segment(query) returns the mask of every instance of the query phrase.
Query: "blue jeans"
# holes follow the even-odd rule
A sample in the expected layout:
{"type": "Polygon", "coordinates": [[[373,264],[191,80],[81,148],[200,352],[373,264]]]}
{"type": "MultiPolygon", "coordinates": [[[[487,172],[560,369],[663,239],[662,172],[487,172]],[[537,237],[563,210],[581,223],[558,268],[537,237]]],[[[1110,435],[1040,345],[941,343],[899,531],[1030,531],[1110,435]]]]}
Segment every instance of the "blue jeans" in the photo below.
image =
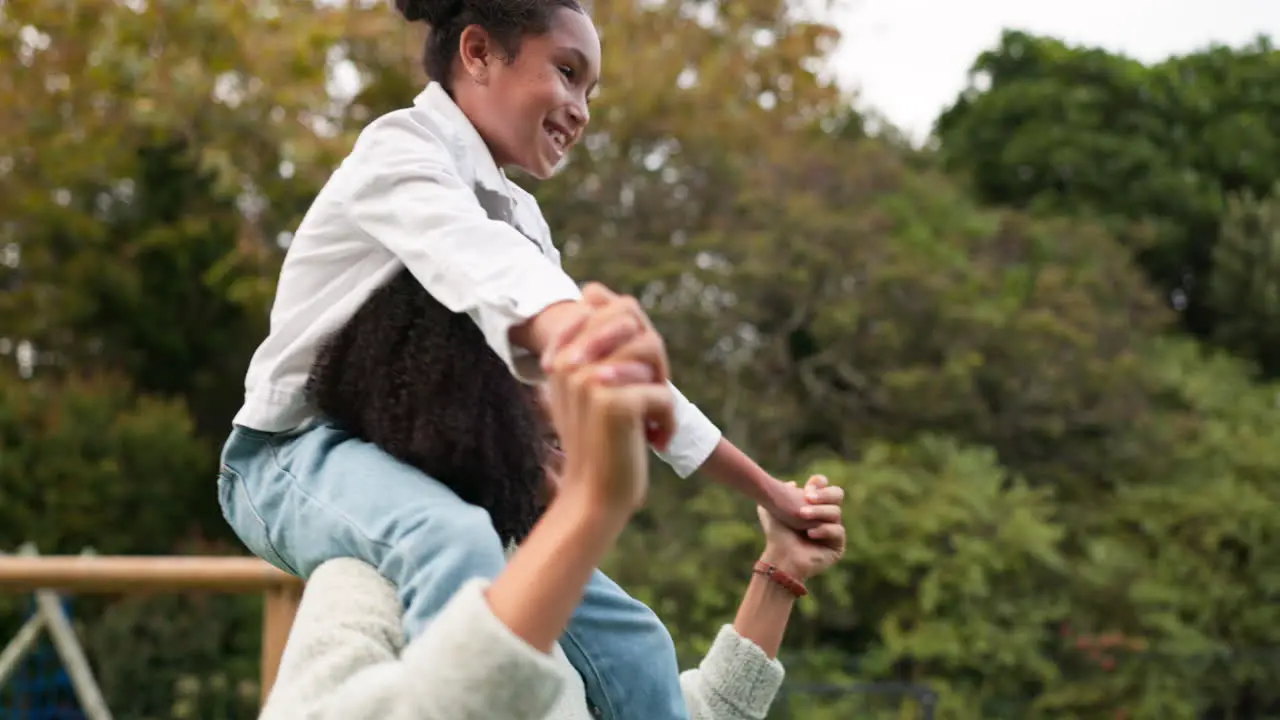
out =
{"type": "MultiPolygon", "coordinates": [[[[396,586],[405,608],[404,630],[413,639],[468,578],[495,578],[505,566],[504,548],[485,510],[466,503],[444,485],[329,423],[290,433],[270,433],[235,427],[223,450],[218,486],[222,512],[238,536],[253,553],[282,569],[306,579],[325,560],[349,556],[369,563],[396,586]]],[[[678,682],[678,667],[671,637],[654,613],[597,570],[560,644],[586,685],[589,703],[598,716],[615,720],[687,720],[688,714],[678,682]]]]}

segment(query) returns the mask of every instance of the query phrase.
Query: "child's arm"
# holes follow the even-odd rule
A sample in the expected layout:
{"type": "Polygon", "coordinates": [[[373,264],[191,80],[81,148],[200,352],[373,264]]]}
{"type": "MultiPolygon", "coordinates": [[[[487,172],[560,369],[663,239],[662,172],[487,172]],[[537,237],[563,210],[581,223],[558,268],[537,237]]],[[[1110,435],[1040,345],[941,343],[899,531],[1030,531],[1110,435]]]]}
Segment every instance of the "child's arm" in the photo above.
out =
{"type": "MultiPolygon", "coordinates": [[[[377,154],[376,162],[362,163],[351,182],[346,214],[367,237],[393,253],[437,300],[454,312],[466,313],[476,322],[490,346],[521,380],[534,383],[543,379],[538,356],[560,335],[571,331],[588,312],[576,283],[535,244],[509,224],[489,217],[472,187],[462,180],[446,142],[408,116],[389,116],[363,136],[364,151],[377,154]]],[[[676,434],[661,456],[683,477],[704,466],[713,479],[749,496],[790,525],[800,527],[794,513],[801,503],[789,499],[784,487],[722,437],[718,428],[678,392],[675,406],[676,434]]]]}
{"type": "Polygon", "coordinates": [[[433,297],[453,312],[466,313],[475,321],[489,345],[520,379],[530,383],[544,379],[535,356],[531,357],[519,344],[512,343],[511,330],[545,313],[547,322],[538,327],[548,333],[564,327],[564,318],[573,318],[582,295],[576,283],[543,253],[540,247],[509,223],[489,217],[472,186],[461,177],[448,142],[407,115],[391,115],[366,130],[356,151],[372,155],[352,164],[352,174],[347,180],[346,217],[370,240],[394,254],[433,297]]]}
{"type": "MultiPolygon", "coordinates": [[[[715,481],[744,495],[765,508],[786,525],[799,530],[808,529],[816,525],[798,513],[806,504],[802,492],[776,479],[723,436],[719,428],[672,384],[676,432],[666,447],[656,452],[682,479],[701,469],[715,481]]],[[[512,342],[541,356],[548,348],[570,342],[589,310],[584,303],[564,303],[551,307],[530,321],[514,328],[511,335],[512,342]]],[[[587,351],[590,360],[600,356],[595,350],[606,349],[604,344],[587,351]]]]}
{"type": "Polygon", "coordinates": [[[702,466],[702,470],[716,482],[731,488],[747,496],[763,507],[784,524],[796,530],[806,530],[816,526],[815,522],[801,515],[801,510],[807,505],[803,492],[775,478],[729,441],[722,437],[702,466]]]}

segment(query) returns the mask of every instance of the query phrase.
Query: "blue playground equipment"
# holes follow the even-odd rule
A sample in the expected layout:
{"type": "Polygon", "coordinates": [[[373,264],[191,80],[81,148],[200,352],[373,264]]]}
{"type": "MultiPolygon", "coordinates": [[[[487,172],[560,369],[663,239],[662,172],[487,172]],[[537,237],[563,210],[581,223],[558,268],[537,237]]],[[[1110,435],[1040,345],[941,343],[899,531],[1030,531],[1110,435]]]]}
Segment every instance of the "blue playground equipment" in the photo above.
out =
{"type": "MultiPolygon", "coordinates": [[[[63,667],[61,659],[48,635],[43,633],[39,642],[0,691],[0,720],[86,720],[76,697],[69,677],[63,667]]],[[[71,598],[62,598],[61,602],[64,611],[70,616],[72,608],[71,598]]],[[[30,612],[32,617],[37,612],[33,598],[30,612]]]]}

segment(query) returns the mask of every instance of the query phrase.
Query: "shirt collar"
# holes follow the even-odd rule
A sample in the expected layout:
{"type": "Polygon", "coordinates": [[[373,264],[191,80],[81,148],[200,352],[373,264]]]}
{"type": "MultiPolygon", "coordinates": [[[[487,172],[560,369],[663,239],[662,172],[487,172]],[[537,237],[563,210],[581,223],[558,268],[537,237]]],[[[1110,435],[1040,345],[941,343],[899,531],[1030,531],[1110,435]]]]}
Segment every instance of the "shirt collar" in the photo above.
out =
{"type": "Polygon", "coordinates": [[[512,199],[505,173],[497,166],[488,147],[471,122],[439,83],[432,81],[415,100],[415,105],[426,108],[436,113],[445,120],[454,142],[471,164],[475,174],[476,183],[512,199]]]}

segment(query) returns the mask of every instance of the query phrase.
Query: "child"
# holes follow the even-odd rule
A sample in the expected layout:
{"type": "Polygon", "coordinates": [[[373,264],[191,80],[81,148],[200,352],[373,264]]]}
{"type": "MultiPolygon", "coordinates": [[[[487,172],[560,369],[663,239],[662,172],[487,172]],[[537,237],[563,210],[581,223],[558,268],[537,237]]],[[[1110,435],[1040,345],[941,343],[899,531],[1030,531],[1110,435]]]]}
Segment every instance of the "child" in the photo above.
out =
{"type": "MultiPolygon", "coordinates": [[[[322,342],[403,267],[447,308],[470,315],[491,347],[519,379],[535,384],[544,378],[537,358],[589,318],[595,323],[581,363],[607,356],[648,324],[637,307],[604,324],[582,302],[577,285],[562,271],[546,225],[533,198],[509,182],[499,167],[514,165],[541,179],[549,176],[581,136],[588,120],[587,97],[599,76],[600,48],[596,30],[577,0],[397,0],[407,20],[429,22],[425,69],[435,79],[410,107],[372,121],[321,192],[299,227],[282,268],[268,336],[254,355],[246,377],[246,399],[223,451],[218,492],[224,514],[246,546],[267,561],[305,578],[327,559],[348,556],[367,561],[396,585],[405,608],[405,632],[411,639],[467,579],[496,577],[504,565],[504,549],[485,511],[466,502],[435,480],[316,416],[303,387],[322,342]]],[[[686,718],[671,640],[653,613],[597,571],[561,643],[586,684],[589,698],[598,715],[626,720],[686,718]]],[[[725,440],[712,423],[677,391],[674,422],[660,422],[653,436],[665,460],[683,477],[702,467],[716,480],[739,489],[791,527],[808,528],[803,493],[772,478],[725,440]]]]}

